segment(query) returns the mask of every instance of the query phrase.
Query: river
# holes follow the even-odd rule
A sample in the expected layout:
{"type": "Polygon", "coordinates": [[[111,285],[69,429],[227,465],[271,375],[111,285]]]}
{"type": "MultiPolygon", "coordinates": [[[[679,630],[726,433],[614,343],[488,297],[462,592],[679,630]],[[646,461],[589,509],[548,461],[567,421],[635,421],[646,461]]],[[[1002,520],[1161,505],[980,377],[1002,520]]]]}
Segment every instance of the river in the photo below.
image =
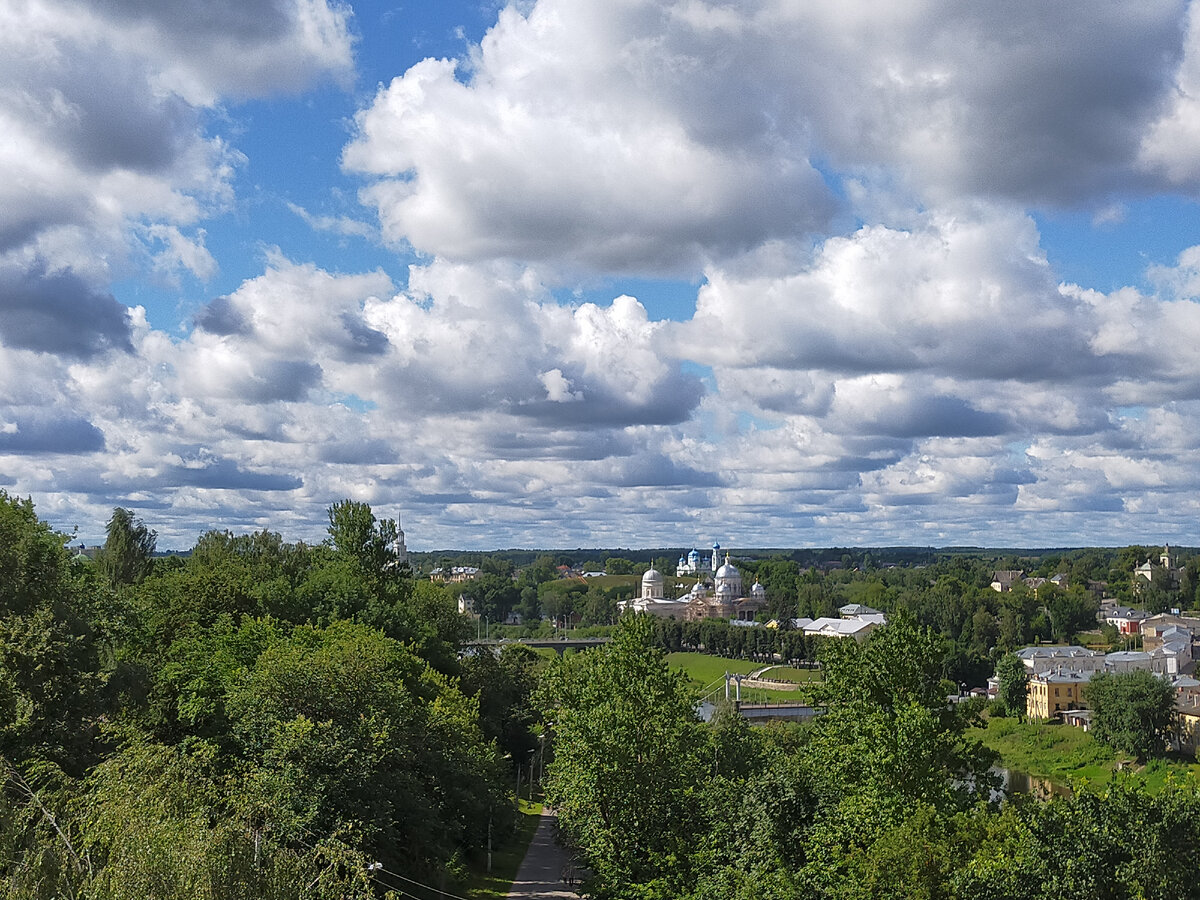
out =
{"type": "Polygon", "coordinates": [[[1002,782],[1002,790],[1006,795],[1023,794],[1034,796],[1044,800],[1055,796],[1068,797],[1072,794],[1070,787],[1056,783],[1047,778],[1031,775],[1027,773],[1000,767],[996,767],[992,770],[1000,775],[1002,782]]]}

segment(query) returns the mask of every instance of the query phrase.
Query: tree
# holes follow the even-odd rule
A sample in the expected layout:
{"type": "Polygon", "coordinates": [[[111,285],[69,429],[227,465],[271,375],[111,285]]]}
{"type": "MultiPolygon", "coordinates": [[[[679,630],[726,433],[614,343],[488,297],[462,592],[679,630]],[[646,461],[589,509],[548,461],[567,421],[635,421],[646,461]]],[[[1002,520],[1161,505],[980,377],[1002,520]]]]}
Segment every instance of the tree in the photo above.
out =
{"type": "Polygon", "coordinates": [[[463,692],[478,699],[479,721],[485,737],[496,741],[502,751],[515,761],[524,761],[538,744],[533,732],[538,719],[532,698],[545,660],[529,647],[518,644],[504,645],[498,657],[486,648],[463,659],[461,683],[463,692]]]}
{"type": "Polygon", "coordinates": [[[1048,584],[1043,588],[1047,593],[1045,604],[1050,618],[1054,639],[1061,641],[1069,640],[1076,632],[1096,627],[1097,621],[1098,604],[1094,597],[1083,588],[1077,586],[1065,591],[1050,588],[1048,584]]]}
{"type": "Polygon", "coordinates": [[[845,794],[866,794],[906,804],[927,804],[945,812],[961,809],[984,797],[997,782],[990,770],[996,756],[965,734],[972,721],[947,703],[942,680],[942,640],[928,629],[920,628],[907,615],[898,615],[890,624],[874,632],[863,645],[847,639],[827,641],[823,653],[827,713],[818,721],[813,745],[835,783],[845,794]]]}
{"type": "Polygon", "coordinates": [[[999,680],[997,695],[997,710],[1000,714],[1024,720],[1027,706],[1028,680],[1024,664],[1019,657],[1010,653],[1001,658],[995,670],[999,680]]]}
{"type": "Polygon", "coordinates": [[[84,593],[84,573],[74,568],[64,547],[67,536],[55,533],[36,516],[32,501],[17,499],[0,490],[0,755],[11,762],[50,761],[75,775],[91,764],[95,735],[94,720],[104,713],[104,679],[100,665],[100,646],[84,593]]]}
{"type": "Polygon", "coordinates": [[[521,590],[509,576],[486,573],[482,573],[462,586],[462,595],[471,601],[474,609],[478,615],[487,617],[491,623],[502,623],[508,615],[521,599],[521,590]]]}
{"type": "Polygon", "coordinates": [[[106,527],[106,541],[97,557],[97,565],[100,571],[114,589],[140,582],[150,572],[157,539],[157,533],[150,530],[140,518],[135,518],[130,510],[116,507],[106,527]]]}
{"type": "Polygon", "coordinates": [[[399,534],[396,522],[390,519],[377,520],[368,504],[347,499],[331,505],[328,510],[330,540],[338,553],[356,560],[364,572],[377,577],[397,568],[399,564],[396,554],[396,544],[399,534]]]}
{"type": "Polygon", "coordinates": [[[1092,711],[1091,731],[1095,738],[1119,751],[1134,755],[1140,760],[1160,755],[1165,751],[1174,712],[1174,695],[1170,683],[1144,670],[1121,673],[1102,672],[1093,676],[1086,689],[1087,702],[1092,711]]]}
{"type": "Polygon", "coordinates": [[[635,562],[625,558],[614,557],[606,559],[604,566],[604,571],[610,575],[629,575],[634,573],[635,562]]]}
{"type": "Polygon", "coordinates": [[[682,671],[670,671],[662,651],[653,646],[653,623],[644,616],[623,617],[609,645],[553,661],[537,697],[543,715],[552,725],[555,758],[548,771],[547,799],[559,809],[559,818],[597,876],[604,897],[678,897],[686,895],[688,861],[700,829],[701,811],[697,787],[713,763],[704,751],[705,737],[694,711],[695,699],[682,671]]]}

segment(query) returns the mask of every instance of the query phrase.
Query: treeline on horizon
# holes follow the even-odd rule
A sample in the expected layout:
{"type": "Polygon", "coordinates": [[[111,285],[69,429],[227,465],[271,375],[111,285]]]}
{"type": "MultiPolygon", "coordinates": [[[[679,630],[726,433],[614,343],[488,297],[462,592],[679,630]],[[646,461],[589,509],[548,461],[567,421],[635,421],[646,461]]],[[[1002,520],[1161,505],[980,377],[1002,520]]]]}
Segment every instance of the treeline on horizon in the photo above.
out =
{"type": "MultiPolygon", "coordinates": [[[[764,548],[750,547],[722,548],[721,553],[729,552],[738,564],[771,558],[788,559],[804,568],[837,565],[851,568],[930,565],[945,557],[966,556],[994,563],[996,568],[1039,566],[1043,560],[1059,558],[1069,559],[1088,554],[1115,555],[1126,547],[1059,547],[1025,548],[968,546],[868,546],[863,545],[802,548],[764,548]]],[[[410,552],[410,557],[420,569],[435,566],[447,559],[453,565],[479,566],[486,559],[496,557],[506,559],[518,568],[531,564],[539,557],[548,555],[568,566],[580,566],[589,561],[602,562],[609,558],[621,558],[648,565],[658,560],[667,560],[672,570],[679,557],[696,548],[706,566],[711,555],[711,546],[689,547],[629,548],[569,548],[468,550],[449,548],[410,552]]],[[[1163,545],[1126,545],[1157,557],[1163,545]]],[[[1177,546],[1174,550],[1189,556],[1197,552],[1197,547],[1177,546]]]]}

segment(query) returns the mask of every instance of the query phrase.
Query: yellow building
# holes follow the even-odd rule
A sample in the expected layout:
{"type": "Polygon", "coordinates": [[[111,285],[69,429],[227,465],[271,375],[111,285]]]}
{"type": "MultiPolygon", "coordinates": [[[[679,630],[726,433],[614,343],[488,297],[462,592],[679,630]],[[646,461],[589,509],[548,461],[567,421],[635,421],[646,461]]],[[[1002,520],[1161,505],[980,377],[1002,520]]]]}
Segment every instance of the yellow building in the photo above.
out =
{"type": "Polygon", "coordinates": [[[1031,719],[1050,719],[1065,710],[1086,708],[1085,690],[1093,673],[1055,670],[1031,676],[1028,683],[1027,704],[1027,716],[1031,719]]]}
{"type": "Polygon", "coordinates": [[[1200,758],[1200,715],[1200,711],[1194,708],[1188,709],[1177,709],[1175,725],[1175,738],[1174,745],[1177,750],[1200,758]]]}

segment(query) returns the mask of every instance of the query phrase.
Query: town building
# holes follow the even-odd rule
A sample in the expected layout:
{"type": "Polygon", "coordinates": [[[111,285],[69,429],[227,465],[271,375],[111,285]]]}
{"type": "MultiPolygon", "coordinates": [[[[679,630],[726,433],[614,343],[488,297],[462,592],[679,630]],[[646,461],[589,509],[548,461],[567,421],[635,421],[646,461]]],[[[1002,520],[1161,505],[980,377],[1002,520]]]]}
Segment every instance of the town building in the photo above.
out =
{"type": "Polygon", "coordinates": [[[1104,663],[1105,654],[1081,647],[1082,646],[1039,646],[1023,648],[1015,654],[1023,663],[1027,672],[1031,677],[1054,669],[1068,669],[1076,671],[1091,672],[1102,670],[1104,663]]]}
{"type": "Polygon", "coordinates": [[[445,583],[461,583],[473,580],[478,576],[480,570],[476,567],[464,566],[454,566],[447,570],[440,568],[433,569],[430,574],[430,580],[445,583]]]}
{"type": "Polygon", "coordinates": [[[1120,634],[1127,635],[1139,634],[1141,630],[1141,625],[1150,616],[1146,611],[1118,605],[1114,605],[1110,609],[1102,610],[1101,614],[1104,622],[1114,625],[1120,634]]]}
{"type": "Polygon", "coordinates": [[[1177,587],[1183,575],[1183,568],[1179,566],[1177,557],[1167,543],[1159,559],[1159,563],[1155,565],[1149,558],[1143,563],[1134,568],[1133,584],[1136,590],[1155,584],[1155,575],[1159,576],[1160,583],[1169,588],[1177,587]]]}
{"type": "Polygon", "coordinates": [[[1083,672],[1059,669],[1042,671],[1030,677],[1028,684],[1027,703],[1027,716],[1031,719],[1048,719],[1059,716],[1062,711],[1086,708],[1086,688],[1095,670],[1083,672]]]}
{"type": "MultiPolygon", "coordinates": [[[[756,579],[748,594],[744,591],[742,575],[726,553],[724,564],[714,568],[712,578],[701,577],[684,596],[677,598],[666,598],[664,576],[652,567],[643,574],[640,597],[617,603],[620,612],[640,612],[664,618],[672,617],[683,620],[699,620],[709,618],[721,618],[740,621],[754,621],[758,613],[767,608],[765,589],[756,579]]],[[[720,546],[714,545],[714,556],[720,546]]]]}

